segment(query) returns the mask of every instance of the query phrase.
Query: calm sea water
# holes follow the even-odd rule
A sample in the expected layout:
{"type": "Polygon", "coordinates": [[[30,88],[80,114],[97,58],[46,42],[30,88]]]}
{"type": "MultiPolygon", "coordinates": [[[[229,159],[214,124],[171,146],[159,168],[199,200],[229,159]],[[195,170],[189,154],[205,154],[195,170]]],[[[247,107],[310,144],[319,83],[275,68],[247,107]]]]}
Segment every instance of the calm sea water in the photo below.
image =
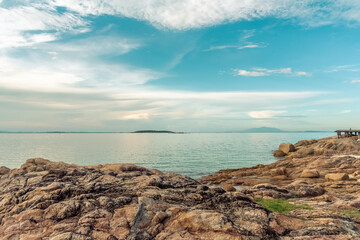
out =
{"type": "Polygon", "coordinates": [[[268,164],[277,160],[272,155],[272,150],[276,149],[281,142],[296,142],[303,139],[321,138],[335,135],[331,132],[323,133],[202,133],[180,134],[133,134],[129,133],[113,134],[88,133],[84,134],[0,134],[0,164],[12,168],[17,168],[29,158],[40,157],[55,161],[61,161],[83,165],[113,163],[131,163],[150,168],[155,168],[165,172],[174,172],[187,175],[191,177],[196,178],[227,168],[249,167],[258,164],[268,164]]]}

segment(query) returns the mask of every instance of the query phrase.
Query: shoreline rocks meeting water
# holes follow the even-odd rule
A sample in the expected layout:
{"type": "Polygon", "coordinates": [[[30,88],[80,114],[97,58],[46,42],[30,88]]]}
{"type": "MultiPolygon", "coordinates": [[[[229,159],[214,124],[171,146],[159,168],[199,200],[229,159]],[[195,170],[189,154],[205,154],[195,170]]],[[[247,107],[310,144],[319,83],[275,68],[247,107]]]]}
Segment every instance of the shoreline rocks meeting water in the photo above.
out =
{"type": "Polygon", "coordinates": [[[342,138],[331,137],[317,140],[304,140],[294,144],[281,144],[277,153],[281,158],[277,162],[267,165],[258,165],[250,168],[226,169],[197,180],[174,173],[167,173],[130,164],[111,164],[87,166],[80,166],[37,158],[28,160],[18,169],[0,168],[0,239],[46,239],[50,240],[69,239],[253,239],[360,239],[360,143],[354,138],[342,138]]]}

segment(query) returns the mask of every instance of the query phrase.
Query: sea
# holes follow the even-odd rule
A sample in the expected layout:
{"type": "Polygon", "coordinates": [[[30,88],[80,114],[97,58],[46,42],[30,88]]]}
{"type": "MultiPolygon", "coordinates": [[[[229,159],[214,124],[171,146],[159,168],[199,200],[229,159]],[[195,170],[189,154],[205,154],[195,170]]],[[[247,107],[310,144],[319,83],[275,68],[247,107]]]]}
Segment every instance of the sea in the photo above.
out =
{"type": "Polygon", "coordinates": [[[259,164],[269,164],[278,160],[272,156],[272,151],[277,149],[279,144],[283,142],[295,143],[300,140],[307,139],[316,139],[333,136],[333,132],[288,132],[284,133],[192,133],[178,134],[156,133],[23,133],[0,133],[0,166],[6,166],[10,168],[19,168],[27,159],[39,157],[55,161],[60,161],[82,165],[88,165],[114,163],[130,163],[167,172],[173,172],[186,175],[196,179],[223,169],[249,167],[259,164]]]}

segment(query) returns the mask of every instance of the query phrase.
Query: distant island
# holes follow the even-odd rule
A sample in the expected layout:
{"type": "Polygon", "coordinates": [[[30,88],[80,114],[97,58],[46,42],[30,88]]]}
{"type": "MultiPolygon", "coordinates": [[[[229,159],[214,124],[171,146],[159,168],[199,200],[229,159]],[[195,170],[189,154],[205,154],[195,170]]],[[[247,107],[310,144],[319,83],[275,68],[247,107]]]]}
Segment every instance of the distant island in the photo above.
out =
{"type": "Polygon", "coordinates": [[[135,131],[131,133],[165,133],[178,134],[182,134],[185,132],[177,132],[165,130],[137,130],[139,131],[135,131]]]}

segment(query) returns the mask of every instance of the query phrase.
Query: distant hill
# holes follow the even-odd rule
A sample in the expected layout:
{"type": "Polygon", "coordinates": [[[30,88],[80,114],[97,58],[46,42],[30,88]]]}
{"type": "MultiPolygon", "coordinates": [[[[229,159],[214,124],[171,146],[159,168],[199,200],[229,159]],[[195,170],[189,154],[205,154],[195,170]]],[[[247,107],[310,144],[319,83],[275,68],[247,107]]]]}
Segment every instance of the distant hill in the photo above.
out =
{"type": "Polygon", "coordinates": [[[260,127],[258,128],[252,128],[245,130],[244,130],[240,132],[253,133],[268,133],[283,132],[287,132],[282,130],[281,129],[269,127],[260,127]]]}

